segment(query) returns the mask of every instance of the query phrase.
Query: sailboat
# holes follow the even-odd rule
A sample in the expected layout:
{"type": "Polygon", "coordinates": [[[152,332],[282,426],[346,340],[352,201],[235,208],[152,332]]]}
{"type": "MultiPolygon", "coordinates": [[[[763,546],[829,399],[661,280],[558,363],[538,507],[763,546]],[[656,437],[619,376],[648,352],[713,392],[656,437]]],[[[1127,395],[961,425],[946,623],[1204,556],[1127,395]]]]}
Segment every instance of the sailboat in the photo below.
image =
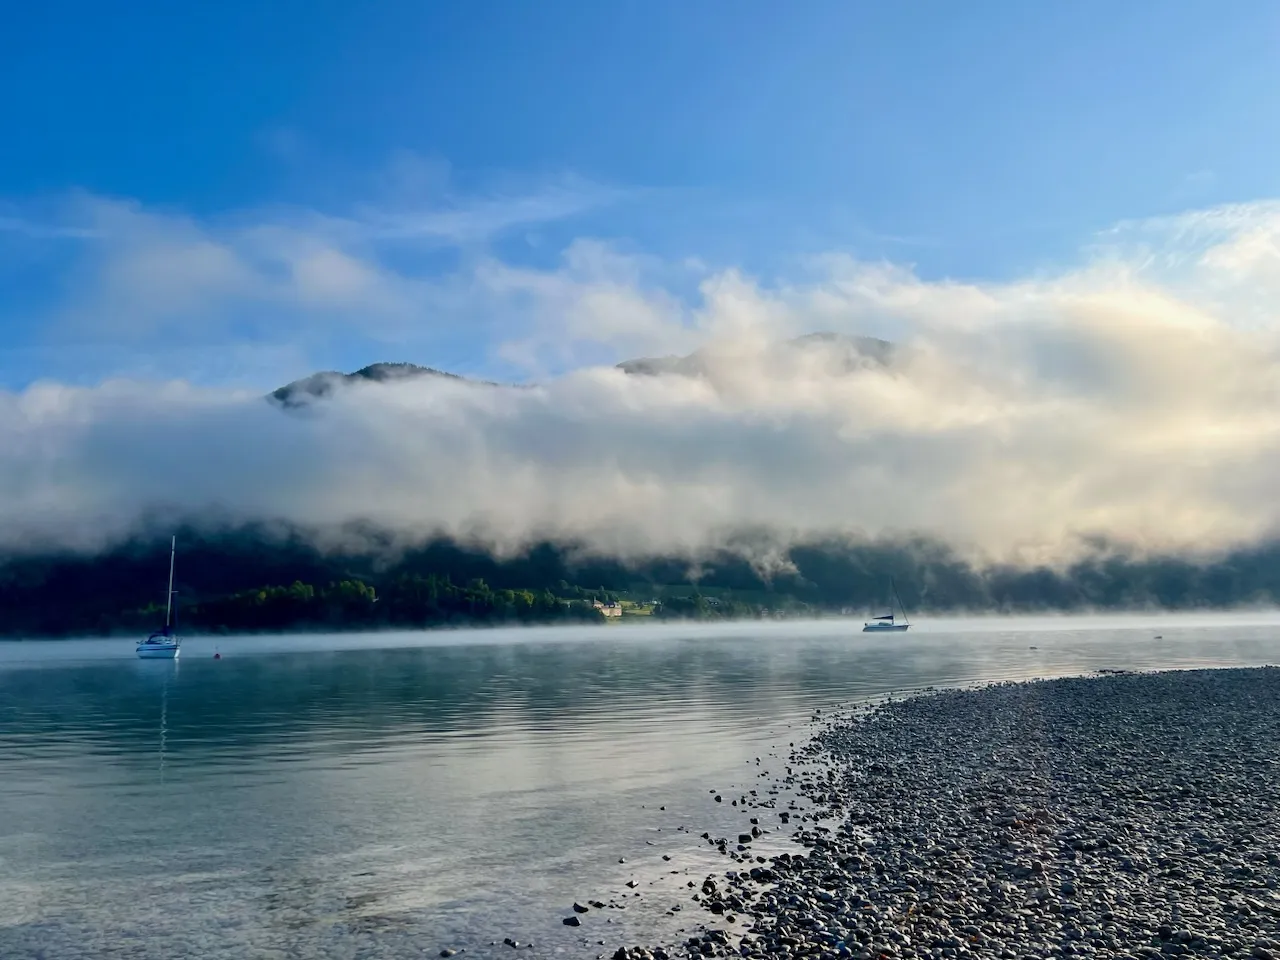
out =
{"type": "Polygon", "coordinates": [[[171,558],[168,591],[166,601],[166,617],[164,627],[154,632],[145,640],[139,641],[136,647],[137,656],[141,658],[158,658],[175,659],[179,656],[181,641],[175,632],[173,598],[175,594],[173,587],[174,571],[176,555],[176,535],[171,541],[171,558]]]}
{"type": "Polygon", "coordinates": [[[898,608],[902,610],[902,618],[900,622],[896,620],[892,604],[889,614],[873,618],[868,622],[864,623],[863,632],[899,632],[906,631],[910,625],[905,609],[896,590],[896,586],[891,578],[890,582],[893,599],[897,601],[898,608]]]}

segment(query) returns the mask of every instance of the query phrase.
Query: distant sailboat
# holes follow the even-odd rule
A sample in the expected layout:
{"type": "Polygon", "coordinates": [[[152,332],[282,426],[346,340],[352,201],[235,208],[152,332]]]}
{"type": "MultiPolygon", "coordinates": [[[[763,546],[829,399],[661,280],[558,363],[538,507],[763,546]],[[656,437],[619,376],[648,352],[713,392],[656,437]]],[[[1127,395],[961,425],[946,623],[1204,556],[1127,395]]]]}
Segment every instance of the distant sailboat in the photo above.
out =
{"type": "Polygon", "coordinates": [[[910,625],[905,609],[896,590],[896,586],[891,578],[890,582],[893,599],[897,602],[898,608],[902,610],[902,620],[897,622],[892,605],[889,614],[872,618],[869,622],[864,623],[863,632],[899,632],[906,631],[910,625]]]}
{"type": "Polygon", "coordinates": [[[176,555],[176,536],[171,541],[171,558],[168,590],[166,602],[166,618],[164,627],[150,635],[146,640],[138,642],[136,649],[139,658],[157,658],[176,659],[179,655],[181,643],[175,632],[173,598],[175,594],[173,587],[174,571],[176,555]]]}

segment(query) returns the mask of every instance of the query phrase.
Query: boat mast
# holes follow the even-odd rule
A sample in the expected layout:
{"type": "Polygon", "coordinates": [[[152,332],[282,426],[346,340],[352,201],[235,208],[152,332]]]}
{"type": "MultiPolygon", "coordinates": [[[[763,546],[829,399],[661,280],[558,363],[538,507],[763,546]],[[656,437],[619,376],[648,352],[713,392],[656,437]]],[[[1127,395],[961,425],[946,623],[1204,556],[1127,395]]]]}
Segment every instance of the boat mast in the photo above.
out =
{"type": "Polygon", "coordinates": [[[171,561],[170,565],[168,591],[166,602],[166,628],[171,625],[172,604],[174,571],[174,567],[176,555],[176,535],[172,538],[171,545],[171,561]]]}
{"type": "Polygon", "coordinates": [[[899,595],[896,589],[896,584],[891,576],[891,587],[894,597],[897,601],[899,606],[902,610],[903,614],[903,622],[909,624],[907,613],[899,595]]]}

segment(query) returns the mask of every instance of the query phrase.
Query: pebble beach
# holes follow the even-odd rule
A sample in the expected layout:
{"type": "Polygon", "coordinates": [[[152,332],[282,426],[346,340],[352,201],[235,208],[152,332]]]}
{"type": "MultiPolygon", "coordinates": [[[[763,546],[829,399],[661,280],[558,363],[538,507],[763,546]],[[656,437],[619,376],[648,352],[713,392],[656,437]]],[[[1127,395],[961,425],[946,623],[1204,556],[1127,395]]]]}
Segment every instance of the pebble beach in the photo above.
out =
{"type": "Polygon", "coordinates": [[[752,844],[760,829],[720,844],[736,867],[705,879],[693,895],[707,922],[681,943],[619,949],[615,957],[715,956],[848,958],[998,958],[1215,956],[1264,960],[1280,957],[1280,668],[1266,667],[1094,676],[923,694],[823,720],[814,738],[795,747],[779,788],[802,799],[785,810],[752,803],[750,813],[771,832],[794,831],[795,852],[756,857],[752,844]]]}

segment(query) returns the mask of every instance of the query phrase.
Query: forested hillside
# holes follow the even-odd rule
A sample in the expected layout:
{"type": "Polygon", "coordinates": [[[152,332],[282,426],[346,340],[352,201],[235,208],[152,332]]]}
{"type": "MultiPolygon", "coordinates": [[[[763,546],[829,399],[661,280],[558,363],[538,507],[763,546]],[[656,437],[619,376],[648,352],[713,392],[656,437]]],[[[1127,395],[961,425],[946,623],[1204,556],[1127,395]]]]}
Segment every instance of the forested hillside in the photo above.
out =
{"type": "MultiPolygon", "coordinates": [[[[344,549],[323,549],[301,531],[261,526],[178,530],[177,590],[181,624],[187,631],[409,628],[468,624],[590,622],[602,620],[592,601],[662,601],[653,612],[665,617],[795,616],[845,612],[861,615],[885,605],[891,576],[911,612],[1012,612],[1152,608],[1219,608],[1280,601],[1280,549],[1273,546],[1238,552],[1204,564],[1176,558],[1090,560],[1063,569],[975,568],[944,547],[928,541],[867,544],[830,541],[791,548],[768,574],[747,559],[728,552],[698,559],[660,558],[638,562],[587,556],[565,545],[542,544],[505,559],[443,539],[405,549],[377,530],[351,531],[344,549]]],[[[9,636],[62,635],[132,631],[150,627],[162,614],[169,538],[158,533],[136,537],[98,555],[27,552],[0,559],[0,632],[9,636]]]]}

